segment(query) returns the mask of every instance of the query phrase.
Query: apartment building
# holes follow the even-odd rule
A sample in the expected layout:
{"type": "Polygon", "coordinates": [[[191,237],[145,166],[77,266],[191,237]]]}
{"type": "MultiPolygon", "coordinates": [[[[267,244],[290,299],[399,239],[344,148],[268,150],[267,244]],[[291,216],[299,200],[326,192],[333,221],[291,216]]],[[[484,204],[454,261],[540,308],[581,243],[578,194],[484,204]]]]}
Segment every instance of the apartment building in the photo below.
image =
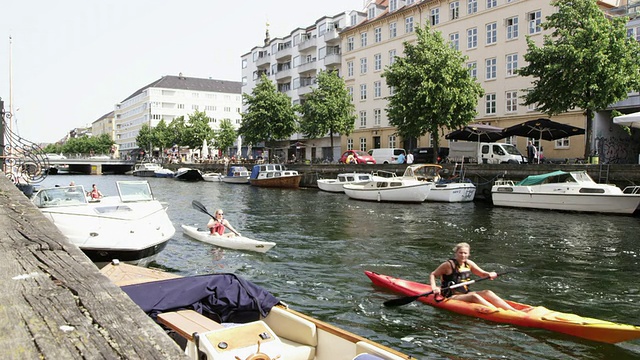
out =
{"type": "Polygon", "coordinates": [[[114,111],[110,111],[109,113],[105,114],[98,119],[92,123],[91,131],[93,136],[99,136],[103,134],[107,134],[111,140],[115,139],[114,111]]]}
{"type": "Polygon", "coordinates": [[[205,112],[209,118],[209,124],[215,130],[219,129],[220,120],[229,119],[236,128],[240,127],[242,99],[241,82],[188,77],[179,74],[178,76],[164,76],[136,91],[121,102],[115,105],[114,115],[115,121],[115,141],[122,154],[144,147],[136,144],[136,138],[142,126],[146,124],[153,128],[163,119],[167,125],[174,119],[183,115],[186,119],[196,111],[205,112]]]}

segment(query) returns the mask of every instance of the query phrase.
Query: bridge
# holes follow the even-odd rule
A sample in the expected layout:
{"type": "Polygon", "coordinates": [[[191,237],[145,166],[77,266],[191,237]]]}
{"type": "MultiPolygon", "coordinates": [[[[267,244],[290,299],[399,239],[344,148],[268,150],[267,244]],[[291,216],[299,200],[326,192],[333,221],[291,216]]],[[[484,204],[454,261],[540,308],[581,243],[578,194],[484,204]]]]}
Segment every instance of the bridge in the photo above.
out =
{"type": "Polygon", "coordinates": [[[123,174],[132,169],[136,161],[135,160],[128,160],[105,158],[88,158],[66,159],[48,159],[50,166],[49,174],[56,174],[62,171],[67,171],[71,173],[78,173],[96,175],[100,175],[104,173],[119,174],[123,174]]]}

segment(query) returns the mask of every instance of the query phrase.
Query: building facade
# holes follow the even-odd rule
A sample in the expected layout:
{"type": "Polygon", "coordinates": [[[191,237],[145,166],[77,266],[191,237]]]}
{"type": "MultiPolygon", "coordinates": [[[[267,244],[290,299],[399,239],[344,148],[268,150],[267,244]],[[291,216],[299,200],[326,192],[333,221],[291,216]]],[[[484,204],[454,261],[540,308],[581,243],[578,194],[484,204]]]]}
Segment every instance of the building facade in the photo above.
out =
{"type": "Polygon", "coordinates": [[[181,75],[175,76],[164,76],[136,91],[120,103],[115,105],[114,115],[115,121],[115,141],[122,155],[145,146],[136,143],[136,138],[142,126],[146,124],[153,128],[163,119],[167,125],[174,119],[183,115],[186,119],[196,111],[205,112],[209,118],[209,123],[213,130],[219,129],[219,122],[224,119],[229,119],[237,130],[241,124],[241,82],[187,77],[181,75]]]}
{"type": "Polygon", "coordinates": [[[106,114],[105,114],[96,120],[92,123],[91,131],[93,136],[99,136],[103,134],[107,134],[111,140],[115,140],[114,112],[112,111],[106,114]]]}

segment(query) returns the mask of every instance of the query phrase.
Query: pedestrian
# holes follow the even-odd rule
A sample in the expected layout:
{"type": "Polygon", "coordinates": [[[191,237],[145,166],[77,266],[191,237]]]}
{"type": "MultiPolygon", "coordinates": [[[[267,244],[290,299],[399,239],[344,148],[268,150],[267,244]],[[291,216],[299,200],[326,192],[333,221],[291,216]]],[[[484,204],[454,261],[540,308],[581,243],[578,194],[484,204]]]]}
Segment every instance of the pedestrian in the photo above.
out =
{"type": "Polygon", "coordinates": [[[398,164],[404,164],[406,159],[406,157],[404,153],[400,153],[398,156],[397,161],[398,164]]]}
{"type": "Polygon", "coordinates": [[[532,142],[533,141],[529,141],[527,147],[527,155],[528,163],[531,164],[533,163],[536,157],[537,151],[535,147],[532,142]]]}
{"type": "Polygon", "coordinates": [[[414,161],[414,157],[412,153],[410,151],[407,155],[406,159],[406,163],[408,164],[412,164],[414,161]]]}

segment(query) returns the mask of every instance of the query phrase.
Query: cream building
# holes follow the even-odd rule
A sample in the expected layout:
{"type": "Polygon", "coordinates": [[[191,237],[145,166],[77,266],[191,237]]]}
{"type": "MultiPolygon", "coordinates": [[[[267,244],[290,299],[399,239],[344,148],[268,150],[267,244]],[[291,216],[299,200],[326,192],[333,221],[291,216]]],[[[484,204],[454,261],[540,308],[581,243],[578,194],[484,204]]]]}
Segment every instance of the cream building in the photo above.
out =
{"type": "Polygon", "coordinates": [[[114,116],[114,112],[112,111],[106,114],[105,114],[96,120],[92,123],[91,131],[93,136],[99,136],[103,134],[107,134],[110,139],[114,140],[115,138],[114,116]]]}

